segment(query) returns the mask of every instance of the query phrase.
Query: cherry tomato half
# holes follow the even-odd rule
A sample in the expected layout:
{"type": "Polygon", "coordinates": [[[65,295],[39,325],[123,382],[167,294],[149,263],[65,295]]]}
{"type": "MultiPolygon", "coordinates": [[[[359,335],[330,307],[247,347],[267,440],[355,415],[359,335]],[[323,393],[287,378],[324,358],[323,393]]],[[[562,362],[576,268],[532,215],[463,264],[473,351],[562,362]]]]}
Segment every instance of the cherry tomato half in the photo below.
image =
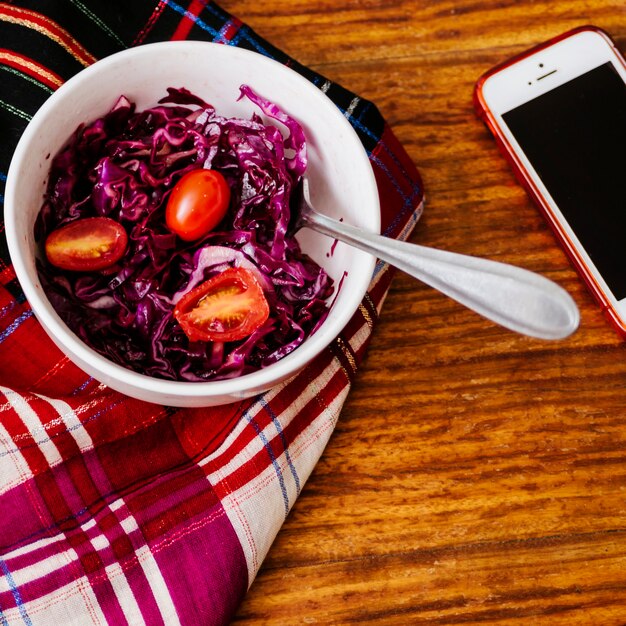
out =
{"type": "Polygon", "coordinates": [[[269,315],[269,307],[260,285],[252,272],[242,268],[230,268],[211,278],[193,289],[180,299],[174,311],[174,316],[191,341],[205,341],[226,342],[242,339],[250,335],[266,321],[269,315]]]}
{"type": "Polygon", "coordinates": [[[224,178],[218,171],[205,169],[197,169],[187,173],[180,179],[171,192],[166,208],[166,224],[170,230],[186,241],[193,241],[199,239],[216,227],[226,214],[230,200],[230,189],[224,178]]]}
{"type": "Polygon", "coordinates": [[[48,236],[45,243],[45,252],[50,264],[63,269],[75,271],[94,271],[104,269],[114,264],[123,256],[127,246],[128,238],[125,229],[113,219],[105,217],[94,217],[75,220],[51,232],[48,236]]]}

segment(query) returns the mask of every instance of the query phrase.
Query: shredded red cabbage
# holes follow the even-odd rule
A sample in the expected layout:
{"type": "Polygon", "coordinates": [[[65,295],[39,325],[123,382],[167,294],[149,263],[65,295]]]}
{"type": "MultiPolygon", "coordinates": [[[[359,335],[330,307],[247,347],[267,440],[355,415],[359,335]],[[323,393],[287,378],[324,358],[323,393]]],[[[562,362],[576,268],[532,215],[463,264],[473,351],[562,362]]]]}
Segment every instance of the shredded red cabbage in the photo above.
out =
{"type": "Polygon", "coordinates": [[[84,274],[57,269],[44,260],[39,262],[39,275],[49,300],[67,325],[91,347],[115,362],[141,373],[166,379],[197,381],[231,378],[262,368],[289,354],[317,329],[328,313],[326,301],[333,291],[332,280],[318,264],[304,254],[288,230],[291,217],[291,197],[307,165],[305,136],[299,123],[245,85],[240,91],[268,117],[286,127],[286,139],[274,123],[266,123],[255,113],[250,120],[220,117],[213,107],[185,89],[171,89],[156,107],[140,111],[123,96],[107,115],[79,128],[52,161],[46,197],[34,230],[39,243],[53,230],[75,219],[103,215],[119,221],[128,232],[129,246],[122,260],[106,270],[84,274]],[[172,315],[176,302],[190,289],[232,265],[254,270],[270,306],[270,318],[248,338],[227,344],[190,342],[172,315]],[[191,245],[181,240],[165,227],[165,206],[171,189],[186,172],[201,167],[219,170],[232,189],[229,212],[217,229],[191,245]]]}

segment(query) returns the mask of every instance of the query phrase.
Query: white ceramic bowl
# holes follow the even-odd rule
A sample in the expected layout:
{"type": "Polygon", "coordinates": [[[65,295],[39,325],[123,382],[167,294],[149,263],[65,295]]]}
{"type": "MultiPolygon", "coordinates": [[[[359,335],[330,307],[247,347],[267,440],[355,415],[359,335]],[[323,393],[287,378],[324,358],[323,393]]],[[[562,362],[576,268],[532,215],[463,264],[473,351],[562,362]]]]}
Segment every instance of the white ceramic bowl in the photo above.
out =
{"type": "Polygon", "coordinates": [[[17,146],[8,174],[5,192],[5,224],[10,253],[18,279],[37,318],[52,339],[69,358],[94,378],[127,395],[151,402],[175,406],[208,406],[228,403],[260,393],[293,376],[328,345],[340,332],[357,308],[371,279],[375,260],[370,256],[340,243],[329,257],[333,240],[305,229],[298,236],[304,250],[328,271],[337,282],[348,273],[325,323],[295,351],[271,366],[235,379],[197,383],[168,381],[133,372],[108,360],[84,344],[62,321],[45,296],[36,271],[33,225],[43,199],[50,161],[46,156],[56,154],[79,123],[93,120],[108,111],[122,93],[136,102],[139,110],[155,105],[169,87],[185,87],[213,104],[221,115],[247,117],[259,110],[245,99],[237,101],[240,84],[248,84],[260,95],[273,101],[302,124],[307,137],[309,159],[308,172],[314,204],[320,211],[376,233],[380,227],[379,199],[373,172],[363,147],[347,119],[321,91],[295,72],[256,53],[224,45],[190,41],[151,44],[123,51],[98,62],[79,73],[56,91],[44,104],[31,121],[17,146]]]}

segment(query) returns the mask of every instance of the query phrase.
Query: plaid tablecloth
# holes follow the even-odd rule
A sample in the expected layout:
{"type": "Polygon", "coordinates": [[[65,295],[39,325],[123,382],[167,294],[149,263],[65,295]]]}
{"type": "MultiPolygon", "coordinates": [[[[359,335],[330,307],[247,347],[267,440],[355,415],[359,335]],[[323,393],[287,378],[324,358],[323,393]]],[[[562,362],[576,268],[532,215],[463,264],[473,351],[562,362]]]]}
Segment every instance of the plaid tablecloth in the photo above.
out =
{"type": "MultiPolygon", "coordinates": [[[[294,379],[254,399],[219,408],[181,409],[147,404],[118,394],[86,375],[53,346],[34,317],[11,267],[4,236],[0,234],[0,625],[179,624],[227,624],[255,576],[274,539],[330,437],[377,320],[392,275],[389,266],[378,263],[367,297],[345,330],[321,356],[294,379]]],[[[405,239],[420,216],[423,196],[419,174],[374,105],[295,62],[215,4],[200,0],[23,0],[0,4],[0,204],[10,159],[17,140],[34,112],[62,82],[95,60],[130,46],[168,39],[193,38],[244,47],[280,60],[304,75],[328,95],[352,122],[371,160],[380,190],[384,234],[405,239]]]]}

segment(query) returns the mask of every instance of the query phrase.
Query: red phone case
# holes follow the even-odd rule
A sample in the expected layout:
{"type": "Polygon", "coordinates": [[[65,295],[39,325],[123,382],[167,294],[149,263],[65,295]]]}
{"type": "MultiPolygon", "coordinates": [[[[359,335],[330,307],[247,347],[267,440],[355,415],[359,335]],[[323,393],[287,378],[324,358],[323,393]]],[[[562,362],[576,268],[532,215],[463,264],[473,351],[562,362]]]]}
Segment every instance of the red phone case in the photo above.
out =
{"type": "Polygon", "coordinates": [[[519,160],[507,139],[501,132],[491,112],[482,95],[482,88],[485,81],[491,76],[521,60],[564,39],[583,31],[593,31],[603,36],[615,52],[618,59],[626,68],[626,62],[618,50],[610,36],[603,30],[595,26],[587,25],[573,29],[534,47],[506,61],[495,66],[480,77],[475,86],[473,97],[475,107],[478,117],[482,119],[495,138],[498,148],[509,163],[517,179],[540,210],[574,266],[599,304],[610,322],[620,334],[626,337],[626,325],[621,321],[583,260],[578,254],[570,239],[563,229],[543,196],[534,183],[525,167],[519,160]]]}

